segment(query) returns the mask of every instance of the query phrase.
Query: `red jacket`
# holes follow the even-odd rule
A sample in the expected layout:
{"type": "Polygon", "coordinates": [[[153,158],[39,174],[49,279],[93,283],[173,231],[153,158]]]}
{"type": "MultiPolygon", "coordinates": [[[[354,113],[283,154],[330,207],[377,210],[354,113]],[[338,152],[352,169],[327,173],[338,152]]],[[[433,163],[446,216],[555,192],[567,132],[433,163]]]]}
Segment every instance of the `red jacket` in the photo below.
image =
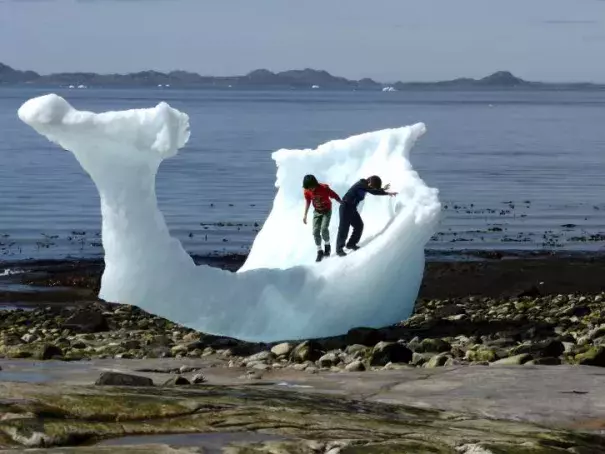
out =
{"type": "Polygon", "coordinates": [[[341,200],[338,194],[337,194],[326,184],[319,184],[319,186],[312,190],[304,190],[304,196],[307,201],[312,202],[315,210],[319,212],[323,212],[330,211],[332,206],[330,198],[333,198],[340,201],[341,200]]]}

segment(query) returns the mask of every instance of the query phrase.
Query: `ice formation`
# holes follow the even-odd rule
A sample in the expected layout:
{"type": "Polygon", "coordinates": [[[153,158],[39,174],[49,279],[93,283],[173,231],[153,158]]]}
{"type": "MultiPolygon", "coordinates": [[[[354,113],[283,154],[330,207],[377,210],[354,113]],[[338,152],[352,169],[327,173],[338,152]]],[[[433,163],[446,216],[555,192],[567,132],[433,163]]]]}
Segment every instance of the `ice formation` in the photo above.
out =
{"type": "MultiPolygon", "coordinates": [[[[358,326],[381,327],[407,318],[413,309],[424,268],[424,246],[435,230],[440,211],[437,189],[428,188],[413,169],[408,159],[411,146],[426,131],[423,124],[368,133],[327,143],[314,150],[279,150],[272,155],[277,165],[277,193],[270,215],[254,242],[250,255],[242,269],[236,273],[195,265],[178,240],[171,237],[156,200],[155,177],[162,160],[174,156],[189,140],[189,120],[187,115],[162,102],[153,108],[95,114],[74,109],[61,97],[51,94],[29,100],[18,111],[20,119],[53,142],[70,151],[93,180],[100,194],[102,218],[102,237],[106,264],[99,296],[106,301],[132,304],[173,321],[206,333],[266,342],[338,335],[358,326]],[[315,250],[309,225],[303,225],[302,175],[313,173],[341,194],[359,178],[378,173],[399,194],[396,198],[368,196],[360,210],[366,224],[361,249],[344,258],[333,257],[318,264],[314,263],[315,250]]],[[[330,233],[335,238],[338,220],[336,204],[330,233]]]]}

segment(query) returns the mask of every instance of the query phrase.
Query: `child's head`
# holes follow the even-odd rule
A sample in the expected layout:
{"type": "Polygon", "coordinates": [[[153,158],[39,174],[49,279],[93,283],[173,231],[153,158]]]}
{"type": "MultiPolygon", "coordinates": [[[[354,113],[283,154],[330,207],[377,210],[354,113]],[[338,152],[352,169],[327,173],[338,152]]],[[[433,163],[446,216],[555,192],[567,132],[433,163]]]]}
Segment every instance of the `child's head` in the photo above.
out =
{"type": "Polygon", "coordinates": [[[319,185],[318,181],[314,175],[305,175],[303,179],[303,188],[309,190],[311,190],[315,188],[319,185]]]}
{"type": "Polygon", "coordinates": [[[382,186],[382,181],[380,177],[375,175],[370,177],[369,177],[367,181],[370,188],[375,189],[380,189],[382,186]]]}

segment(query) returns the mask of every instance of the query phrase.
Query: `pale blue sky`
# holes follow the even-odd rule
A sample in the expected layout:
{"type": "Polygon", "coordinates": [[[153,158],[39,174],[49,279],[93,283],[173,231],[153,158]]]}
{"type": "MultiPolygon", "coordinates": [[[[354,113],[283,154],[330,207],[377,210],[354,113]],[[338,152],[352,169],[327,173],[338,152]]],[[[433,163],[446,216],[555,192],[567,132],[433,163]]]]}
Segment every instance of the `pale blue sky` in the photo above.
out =
{"type": "Polygon", "coordinates": [[[508,70],[525,79],[551,81],[605,81],[605,0],[305,0],[0,0],[0,61],[20,69],[32,69],[42,73],[65,71],[128,72],[146,69],[168,70],[183,69],[210,75],[235,75],[259,68],[278,70],[311,67],[352,78],[371,77],[381,81],[440,80],[464,76],[481,77],[497,70],[508,70]]]}

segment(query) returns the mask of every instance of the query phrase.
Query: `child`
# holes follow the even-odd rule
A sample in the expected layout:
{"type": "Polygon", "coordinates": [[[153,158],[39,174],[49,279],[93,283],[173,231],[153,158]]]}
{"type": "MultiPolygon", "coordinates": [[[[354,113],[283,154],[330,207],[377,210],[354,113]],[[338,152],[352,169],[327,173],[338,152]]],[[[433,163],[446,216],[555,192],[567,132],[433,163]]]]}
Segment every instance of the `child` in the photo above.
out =
{"type": "Polygon", "coordinates": [[[326,184],[320,184],[314,175],[306,175],[303,179],[304,196],[306,201],[303,222],[307,224],[307,215],[312,201],[314,209],[313,224],[313,234],[317,250],[317,262],[321,261],[324,257],[330,256],[331,251],[329,231],[329,227],[332,211],[331,197],[341,203],[341,198],[326,184]],[[322,236],[325,243],[325,251],[322,250],[321,242],[322,236]]]}
{"type": "Polygon", "coordinates": [[[368,178],[360,180],[349,189],[343,198],[340,208],[340,221],[337,240],[336,251],[339,256],[346,256],[344,249],[350,226],[353,226],[353,232],[346,246],[349,249],[355,250],[359,249],[358,243],[361,237],[363,230],[363,222],[357,208],[360,202],[363,201],[367,193],[375,195],[386,195],[393,196],[398,193],[388,192],[389,184],[382,188],[382,182],[380,176],[372,176],[368,178]]]}

